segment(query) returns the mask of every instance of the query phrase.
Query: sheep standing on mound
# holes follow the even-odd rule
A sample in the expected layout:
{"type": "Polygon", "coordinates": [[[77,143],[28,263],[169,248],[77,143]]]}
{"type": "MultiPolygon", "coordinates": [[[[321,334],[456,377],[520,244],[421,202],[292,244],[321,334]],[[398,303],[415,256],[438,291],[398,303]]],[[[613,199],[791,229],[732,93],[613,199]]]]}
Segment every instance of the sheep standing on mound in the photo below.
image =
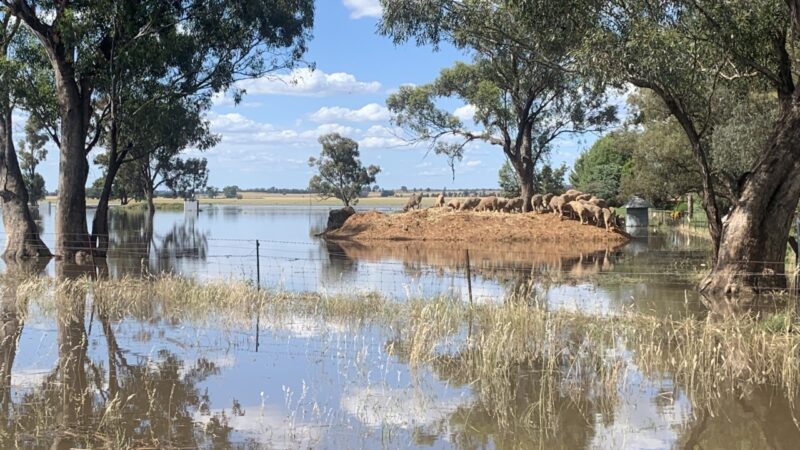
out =
{"type": "Polygon", "coordinates": [[[479,204],[475,208],[476,211],[497,211],[498,203],[498,198],[495,196],[490,196],[484,198],[480,200],[479,204]]]}
{"type": "Polygon", "coordinates": [[[458,199],[452,199],[447,203],[446,207],[451,209],[454,210],[459,210],[461,205],[461,201],[458,199]]]}
{"type": "Polygon", "coordinates": [[[606,208],[608,207],[606,201],[603,199],[595,197],[593,197],[589,199],[589,203],[590,203],[601,208],[606,208]]]}
{"type": "Polygon", "coordinates": [[[459,210],[462,211],[466,211],[475,209],[480,203],[482,199],[475,197],[471,197],[467,199],[466,199],[462,202],[461,203],[459,210]]]}
{"type": "Polygon", "coordinates": [[[497,200],[497,205],[496,210],[499,211],[503,211],[507,205],[508,201],[508,199],[507,198],[499,197],[497,200]]]}
{"type": "Polygon", "coordinates": [[[403,209],[404,212],[407,212],[413,209],[420,209],[421,204],[422,200],[422,194],[412,194],[403,209]]]}
{"type": "Polygon", "coordinates": [[[554,196],[551,200],[550,207],[554,214],[558,215],[561,220],[566,215],[568,218],[573,209],[569,206],[569,202],[565,200],[568,198],[566,194],[561,196],[554,196]]]}
{"type": "Polygon", "coordinates": [[[567,203],[571,210],[577,220],[580,220],[581,224],[586,224],[593,215],[584,203],[576,200],[567,203]]]}
{"type": "Polygon", "coordinates": [[[588,202],[584,202],[584,207],[586,211],[586,214],[588,218],[587,223],[590,221],[594,222],[595,225],[601,226],[603,222],[603,216],[602,209],[588,202]]]}
{"type": "Polygon", "coordinates": [[[602,208],[602,210],[606,231],[610,232],[617,228],[617,219],[616,212],[609,208],[602,208]]]}
{"type": "Polygon", "coordinates": [[[508,213],[513,212],[521,212],[524,204],[524,199],[521,197],[517,197],[512,199],[508,199],[504,208],[503,207],[503,211],[508,213]]]}
{"type": "Polygon", "coordinates": [[[579,194],[581,195],[576,196],[576,200],[581,201],[589,201],[593,196],[590,194],[579,194]]]}
{"type": "Polygon", "coordinates": [[[540,194],[536,194],[531,197],[531,201],[532,209],[535,211],[539,211],[542,209],[543,203],[543,196],[540,194]]]}
{"type": "Polygon", "coordinates": [[[440,208],[445,206],[445,197],[443,193],[442,193],[438,195],[433,207],[438,207],[440,208]]]}
{"type": "Polygon", "coordinates": [[[542,210],[546,212],[546,211],[550,210],[550,203],[555,194],[550,193],[545,193],[543,197],[542,206],[542,210]]]}

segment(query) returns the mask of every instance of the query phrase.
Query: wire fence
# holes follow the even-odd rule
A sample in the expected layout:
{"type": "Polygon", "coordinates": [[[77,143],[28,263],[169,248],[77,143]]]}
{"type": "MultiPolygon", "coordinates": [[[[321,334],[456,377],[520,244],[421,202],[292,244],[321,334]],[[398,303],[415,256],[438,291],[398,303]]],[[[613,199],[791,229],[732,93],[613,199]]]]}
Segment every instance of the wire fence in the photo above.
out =
{"type": "MultiPolygon", "coordinates": [[[[569,291],[570,295],[580,295],[611,283],[628,286],[628,290],[643,289],[659,290],[661,294],[674,294],[677,301],[683,299],[682,291],[693,288],[702,275],[711,268],[710,253],[704,245],[695,245],[690,241],[637,250],[634,245],[587,250],[568,248],[556,252],[552,246],[524,245],[509,245],[501,250],[453,244],[430,245],[411,242],[401,244],[365,246],[311,239],[307,241],[217,238],[189,234],[175,239],[125,240],[109,235],[110,247],[106,258],[95,258],[91,265],[103,265],[110,276],[174,274],[208,280],[243,280],[260,288],[301,292],[312,291],[334,293],[376,292],[393,297],[427,297],[444,295],[462,298],[466,301],[483,301],[502,298],[512,293],[551,289],[569,291]]],[[[749,267],[759,267],[759,271],[744,271],[743,275],[765,278],[786,277],[783,261],[747,261],[749,267]]],[[[61,249],[81,250],[87,247],[80,245],[61,249]]],[[[618,287],[615,292],[627,292],[618,287]]]]}

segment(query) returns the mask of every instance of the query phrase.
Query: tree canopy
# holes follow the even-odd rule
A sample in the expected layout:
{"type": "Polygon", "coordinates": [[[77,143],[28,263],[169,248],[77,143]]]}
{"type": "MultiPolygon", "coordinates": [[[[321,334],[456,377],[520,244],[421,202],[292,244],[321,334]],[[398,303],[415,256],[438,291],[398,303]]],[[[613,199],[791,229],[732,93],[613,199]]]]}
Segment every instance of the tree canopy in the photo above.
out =
{"type": "Polygon", "coordinates": [[[313,157],[309,158],[309,166],[316,168],[318,173],[309,180],[309,189],[318,194],[322,198],[336,198],[342,201],[346,207],[356,204],[362,191],[376,181],[376,176],[380,171],[380,167],[373,165],[364,168],[359,158],[360,154],[358,147],[358,143],[351,139],[335,133],[331,133],[318,138],[323,150],[318,158],[313,157]]]}
{"type": "Polygon", "coordinates": [[[470,142],[480,141],[500,147],[518,175],[525,200],[525,209],[529,211],[536,166],[549,151],[553,142],[563,134],[596,131],[615,121],[616,108],[606,103],[606,87],[567,68],[570,64],[570,52],[579,42],[576,35],[565,31],[580,32],[573,24],[548,10],[547,17],[532,23],[502,3],[486,1],[426,0],[411,3],[400,0],[383,0],[384,12],[379,31],[400,43],[413,38],[419,44],[449,42],[468,51],[472,59],[471,63],[460,62],[442,71],[437,79],[425,85],[402,87],[387,99],[387,106],[394,115],[394,123],[410,132],[412,141],[429,142],[435,153],[446,155],[452,168],[463,156],[466,147],[470,142]],[[456,98],[476,111],[472,118],[479,128],[475,128],[441,106],[439,99],[456,98]]]}
{"type": "Polygon", "coordinates": [[[589,193],[615,204],[621,202],[619,189],[623,171],[631,157],[637,136],[633,132],[615,131],[600,138],[587,150],[582,153],[576,161],[569,177],[573,187],[581,191],[589,193]]]}

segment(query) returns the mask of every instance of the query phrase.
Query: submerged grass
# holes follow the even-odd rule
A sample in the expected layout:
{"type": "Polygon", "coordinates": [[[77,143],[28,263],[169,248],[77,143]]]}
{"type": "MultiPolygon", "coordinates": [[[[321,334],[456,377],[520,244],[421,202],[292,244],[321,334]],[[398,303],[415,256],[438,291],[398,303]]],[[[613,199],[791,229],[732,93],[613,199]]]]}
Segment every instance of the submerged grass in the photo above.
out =
{"type": "Polygon", "coordinates": [[[713,413],[720,398],[740,395],[764,385],[776,390],[792,402],[800,392],[800,334],[793,332],[791,314],[774,314],[765,319],[757,314],[732,314],[676,319],[631,312],[600,316],[571,311],[551,311],[528,299],[509,298],[499,304],[466,304],[449,298],[415,299],[400,303],[375,294],[339,295],[261,291],[244,282],[202,282],[169,276],[147,279],[129,278],[95,281],[84,279],[61,282],[40,278],[13,282],[17,301],[35,299],[41,311],[47,311],[49,305],[88,294],[96,308],[113,318],[135,317],[140,320],[158,320],[221,327],[250,328],[256,315],[265,323],[282,323],[287,317],[299,315],[359,328],[368,322],[384,326],[396,335],[386,346],[388,352],[415,369],[426,368],[450,384],[470,386],[475,397],[471,412],[491,417],[500,432],[555,435],[567,414],[610,415],[618,395],[633,369],[658,380],[668,379],[684,390],[696,408],[713,413]]]}

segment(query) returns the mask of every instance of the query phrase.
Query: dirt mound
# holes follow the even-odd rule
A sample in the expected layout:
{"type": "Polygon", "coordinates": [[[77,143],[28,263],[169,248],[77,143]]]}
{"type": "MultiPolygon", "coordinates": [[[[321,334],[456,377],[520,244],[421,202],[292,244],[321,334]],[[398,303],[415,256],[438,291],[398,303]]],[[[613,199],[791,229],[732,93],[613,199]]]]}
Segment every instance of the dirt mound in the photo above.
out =
{"type": "Polygon", "coordinates": [[[327,238],[359,241],[382,240],[411,240],[465,242],[568,242],[577,243],[591,241],[600,241],[614,243],[622,243],[629,239],[623,232],[608,232],[604,229],[591,225],[582,225],[576,220],[560,220],[557,216],[547,213],[538,213],[512,214],[493,212],[454,212],[442,207],[408,212],[386,214],[375,211],[360,213],[351,216],[340,229],[326,234],[327,238]]]}

